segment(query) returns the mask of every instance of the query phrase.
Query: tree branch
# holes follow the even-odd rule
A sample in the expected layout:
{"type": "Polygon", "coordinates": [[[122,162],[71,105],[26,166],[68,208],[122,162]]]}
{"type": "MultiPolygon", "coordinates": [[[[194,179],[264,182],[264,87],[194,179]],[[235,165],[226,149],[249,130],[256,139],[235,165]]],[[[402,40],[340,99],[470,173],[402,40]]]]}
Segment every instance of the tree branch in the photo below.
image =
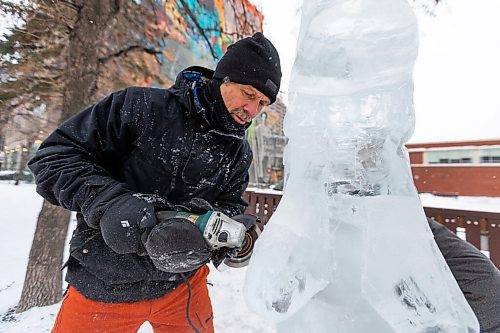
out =
{"type": "Polygon", "coordinates": [[[127,53],[136,51],[140,51],[145,52],[149,54],[156,55],[161,54],[161,51],[157,50],[156,49],[138,45],[132,45],[113,54],[111,54],[103,58],[99,58],[99,62],[101,63],[105,63],[110,60],[114,58],[120,57],[123,55],[127,55],[127,53]]]}
{"type": "Polygon", "coordinates": [[[210,50],[213,59],[217,61],[218,59],[214,49],[213,49],[212,45],[209,40],[204,31],[204,30],[199,23],[195,16],[186,4],[184,0],[178,0],[181,4],[185,12],[191,19],[199,31],[199,32],[205,40],[210,50]]]}

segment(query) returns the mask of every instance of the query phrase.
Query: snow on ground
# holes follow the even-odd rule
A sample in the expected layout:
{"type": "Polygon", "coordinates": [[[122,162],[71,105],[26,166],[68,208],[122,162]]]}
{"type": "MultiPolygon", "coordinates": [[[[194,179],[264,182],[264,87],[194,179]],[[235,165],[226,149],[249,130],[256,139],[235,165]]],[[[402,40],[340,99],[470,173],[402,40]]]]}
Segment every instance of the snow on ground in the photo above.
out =
{"type": "MultiPolygon", "coordinates": [[[[31,244],[36,225],[37,216],[42,204],[42,198],[36,194],[34,185],[28,184],[14,186],[12,182],[0,182],[0,333],[33,333],[50,332],[60,305],[56,304],[51,306],[31,309],[21,314],[14,314],[13,309],[16,305],[20,297],[31,244]]],[[[242,291],[246,269],[234,269],[224,272],[219,272],[212,265],[209,277],[209,289],[213,305],[215,329],[216,333],[275,333],[274,325],[265,321],[250,311],[246,306],[243,298],[242,291]]],[[[146,323],[140,328],[139,333],[148,333],[152,332],[150,325],[146,323]]]]}
{"type": "Polygon", "coordinates": [[[16,186],[3,182],[0,185],[0,297],[0,314],[3,315],[12,304],[11,299],[19,299],[31,244],[36,224],[37,215],[40,210],[42,202],[41,198],[35,194],[33,185],[22,185],[16,186]]]}
{"type": "Polygon", "coordinates": [[[248,187],[247,190],[250,191],[258,193],[267,194],[282,195],[283,193],[284,192],[280,190],[276,190],[269,188],[262,188],[252,187],[248,187]]]}

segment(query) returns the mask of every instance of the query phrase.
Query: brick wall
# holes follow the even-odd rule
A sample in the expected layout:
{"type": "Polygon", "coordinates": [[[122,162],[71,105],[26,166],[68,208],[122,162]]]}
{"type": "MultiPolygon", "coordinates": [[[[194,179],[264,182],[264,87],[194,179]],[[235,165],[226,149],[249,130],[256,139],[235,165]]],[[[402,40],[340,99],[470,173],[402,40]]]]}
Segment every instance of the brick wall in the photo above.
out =
{"type": "Polygon", "coordinates": [[[452,194],[470,196],[487,196],[500,197],[500,167],[466,166],[420,166],[412,165],[412,171],[415,184],[419,192],[427,192],[439,194],[452,194]]]}
{"type": "Polygon", "coordinates": [[[409,155],[410,159],[410,163],[413,165],[414,164],[423,164],[423,152],[411,152],[409,155]]]}

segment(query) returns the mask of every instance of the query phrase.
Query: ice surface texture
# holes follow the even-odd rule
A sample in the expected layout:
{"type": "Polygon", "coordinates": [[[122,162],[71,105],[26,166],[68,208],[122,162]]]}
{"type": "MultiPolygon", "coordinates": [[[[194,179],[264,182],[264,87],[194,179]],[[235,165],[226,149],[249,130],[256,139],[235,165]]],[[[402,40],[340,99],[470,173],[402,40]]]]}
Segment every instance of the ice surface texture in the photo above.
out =
{"type": "Polygon", "coordinates": [[[412,71],[417,54],[418,38],[416,18],[406,0],[304,0],[296,61],[292,73],[288,110],[284,126],[289,142],[285,152],[286,187],[280,204],[257,243],[247,274],[245,296],[251,308],[262,315],[278,322],[279,332],[339,332],[343,333],[440,332],[479,332],[479,325],[434,242],[412,180],[408,155],[404,145],[412,133],[414,126],[412,71]]]}

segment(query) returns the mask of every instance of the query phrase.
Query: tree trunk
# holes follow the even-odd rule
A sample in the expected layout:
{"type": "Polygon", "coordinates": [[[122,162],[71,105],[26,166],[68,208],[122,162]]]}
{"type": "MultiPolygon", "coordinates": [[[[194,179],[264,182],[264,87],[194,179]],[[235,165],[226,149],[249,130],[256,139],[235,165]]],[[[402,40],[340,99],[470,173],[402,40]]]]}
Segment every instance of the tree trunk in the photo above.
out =
{"type": "Polygon", "coordinates": [[[26,273],[21,298],[17,307],[16,312],[22,312],[32,307],[43,306],[56,303],[61,300],[62,292],[62,274],[61,270],[63,258],[65,239],[67,234],[70,212],[60,207],[52,205],[44,200],[41,212],[40,212],[36,229],[29,257],[29,262],[26,273]]]}
{"type": "MultiPolygon", "coordinates": [[[[69,34],[68,46],[67,67],[65,75],[65,85],[63,97],[63,107],[60,122],[65,120],[93,102],[95,98],[100,63],[99,59],[100,53],[105,47],[104,37],[111,23],[120,10],[120,1],[90,1],[78,0],[72,3],[77,8],[75,24],[69,34]]],[[[28,264],[28,269],[22,292],[21,299],[16,311],[21,312],[35,306],[44,306],[56,303],[61,299],[62,293],[61,266],[69,220],[70,212],[58,207],[53,206],[45,202],[39,216],[28,264]]]]}
{"type": "Polygon", "coordinates": [[[63,121],[75,114],[95,101],[97,91],[98,89],[97,85],[99,73],[99,68],[103,51],[106,47],[106,42],[103,40],[107,31],[117,15],[120,9],[120,5],[121,1],[117,0],[113,1],[88,1],[80,0],[75,2],[79,4],[80,8],[78,20],[70,34],[67,62],[67,68],[63,101],[63,112],[60,120],[63,121]]]}

